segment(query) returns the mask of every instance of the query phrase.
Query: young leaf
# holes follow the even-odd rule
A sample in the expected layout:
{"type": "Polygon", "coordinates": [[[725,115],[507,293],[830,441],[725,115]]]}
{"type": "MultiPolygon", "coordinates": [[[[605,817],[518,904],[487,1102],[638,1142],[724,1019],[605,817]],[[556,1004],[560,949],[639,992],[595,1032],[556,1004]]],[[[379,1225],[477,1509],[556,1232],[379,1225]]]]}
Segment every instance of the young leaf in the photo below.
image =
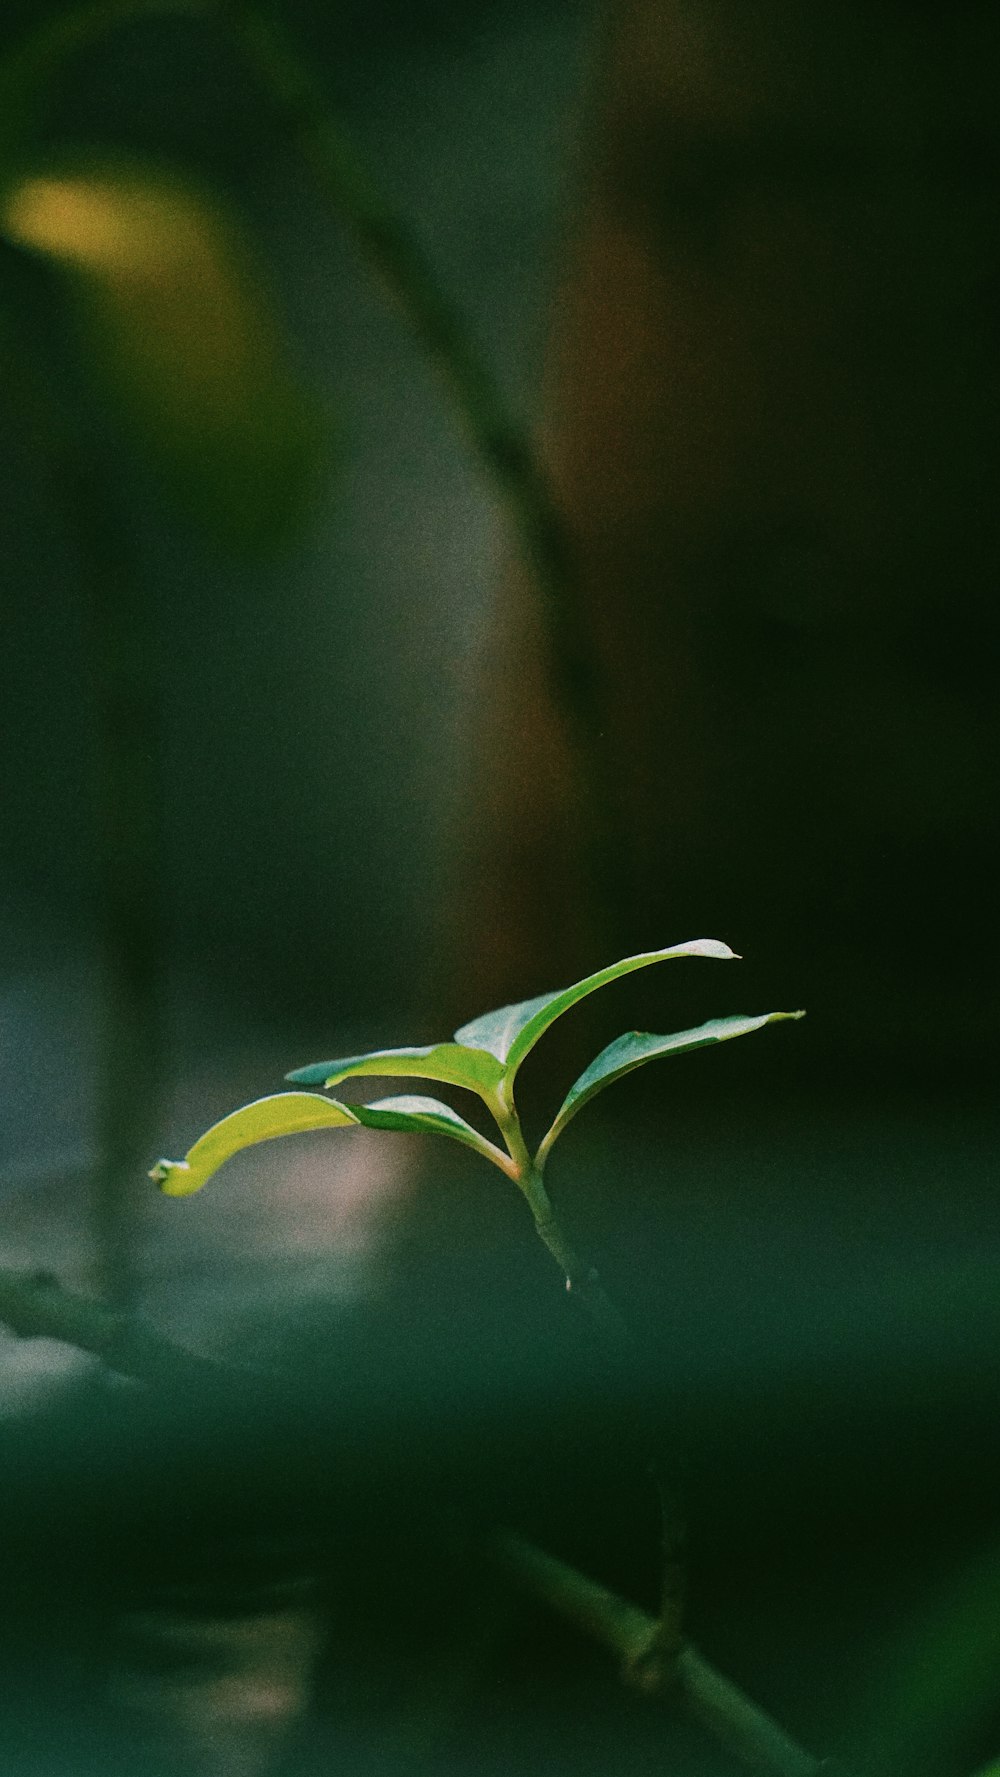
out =
{"type": "Polygon", "coordinates": [[[368,1127],[413,1132],[434,1133],[450,1137],[468,1146],[512,1176],[513,1163],[509,1156],[474,1129],[450,1107],[440,1101],[422,1096],[401,1096],[352,1107],[359,1122],[368,1127]]]}
{"type": "Polygon", "coordinates": [[[231,1156],[242,1149],[290,1134],[343,1126],[357,1126],[358,1120],[353,1111],[334,1101],[312,1093],[295,1092],[272,1095],[246,1105],[217,1122],[193,1145],[183,1161],[160,1160],[148,1174],[166,1195],[183,1196],[197,1192],[231,1156]]]}
{"type": "Polygon", "coordinates": [[[630,972],[670,959],[691,956],[733,960],[736,954],[721,941],[701,939],[660,950],[627,957],[583,979],[567,989],[503,1008],[480,1016],[456,1032],[456,1043],[482,1046],[506,1064],[506,1074],[509,1079],[533,1046],[556,1019],[590,994],[630,972]]]}
{"type": "Polygon", "coordinates": [[[285,1078],[290,1082],[307,1086],[320,1085],[331,1087],[350,1077],[368,1075],[384,1077],[417,1077],[454,1085],[473,1091],[488,1099],[503,1076],[503,1067],[496,1057],[485,1049],[471,1048],[455,1043],[444,1043],[423,1047],[405,1047],[313,1064],[292,1071],[285,1078]]]}
{"type": "Polygon", "coordinates": [[[756,1016],[731,1016],[710,1020],[698,1027],[669,1035],[629,1032],[616,1039],[599,1054],[572,1086],[551,1127],[539,1147],[535,1165],[543,1166],[549,1150],[578,1111],[603,1089],[647,1062],[671,1054],[678,1054],[754,1032],[773,1022],[804,1017],[802,1010],[790,1013],[780,1012],[756,1016]]]}
{"type": "Polygon", "coordinates": [[[519,1033],[541,1008],[550,1004],[553,994],[544,994],[526,1001],[483,1014],[464,1025],[455,1034],[455,1040],[459,1045],[485,1049],[502,1062],[506,1062],[512,1044],[519,1033]]]}

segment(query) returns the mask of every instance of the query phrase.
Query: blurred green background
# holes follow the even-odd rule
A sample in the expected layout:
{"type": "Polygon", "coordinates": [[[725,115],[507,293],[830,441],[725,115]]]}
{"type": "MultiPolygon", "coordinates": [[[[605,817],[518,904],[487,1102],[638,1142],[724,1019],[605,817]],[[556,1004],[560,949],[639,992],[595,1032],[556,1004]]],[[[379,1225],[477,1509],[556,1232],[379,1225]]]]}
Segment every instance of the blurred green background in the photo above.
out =
{"type": "Polygon", "coordinates": [[[874,1772],[970,1773],[1000,1746],[996,1644],[996,779],[997,15],[986,5],[668,3],[285,5],[273,9],[461,315],[546,467],[574,550],[574,620],[590,665],[598,769],[574,752],[540,601],[507,509],[420,343],[218,17],[155,11],[45,61],[69,8],[20,0],[0,24],[0,356],[2,828],[3,1258],[126,1298],[192,1347],[280,1368],[288,1381],[227,1398],[147,1402],[46,1341],[1,1340],[3,1457],[14,1598],[5,1628],[7,1768],[20,1773],[191,1772],[670,1770],[721,1777],[736,1766],[692,1728],[665,1725],[566,1631],[507,1599],[475,1560],[482,1528],[503,1519],[652,1605],[657,1554],[646,1445],[681,1448],[690,1474],[693,1636],[803,1739],[874,1772]],[[597,1366],[522,1213],[470,1160],[371,1135],[296,1140],[242,1159],[188,1205],[146,1191],[144,1166],[316,1055],[436,1038],[487,1005],[537,993],[622,953],[708,933],[745,953],[737,972],[682,965],[619,985],[532,1058],[523,1093],[531,1125],[599,1045],[627,1026],[676,1029],[717,1013],[806,1005],[807,1022],[640,1076],[576,1126],[552,1168],[553,1190],[637,1323],[640,1354],[627,1378],[597,1366]],[[614,858],[611,898],[593,895],[593,843],[614,858]]]}

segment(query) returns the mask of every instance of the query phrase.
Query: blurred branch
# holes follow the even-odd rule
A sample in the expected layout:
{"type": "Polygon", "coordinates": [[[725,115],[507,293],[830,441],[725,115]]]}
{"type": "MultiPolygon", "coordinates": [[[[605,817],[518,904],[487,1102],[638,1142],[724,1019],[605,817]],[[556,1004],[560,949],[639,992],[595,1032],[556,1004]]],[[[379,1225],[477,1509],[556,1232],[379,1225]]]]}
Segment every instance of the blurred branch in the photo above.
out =
{"type": "Polygon", "coordinates": [[[490,1552],[507,1577],[617,1657],[626,1676],[633,1679],[655,1649],[659,1625],[652,1615],[511,1532],[498,1532],[490,1545],[490,1552]]]}
{"type": "MultiPolygon", "coordinates": [[[[189,1387],[193,1383],[224,1380],[228,1368],[179,1347],[139,1319],[114,1310],[105,1303],[68,1289],[53,1274],[43,1271],[27,1272],[0,1266],[0,1321],[20,1337],[56,1340],[101,1359],[114,1373],[153,1384],[189,1387]]],[[[241,1370],[233,1374],[246,1377],[249,1372],[241,1370]]]]}
{"type": "Polygon", "coordinates": [[[580,814],[585,863],[597,914],[613,935],[622,882],[628,880],[627,851],[615,776],[603,739],[598,665],[580,595],[579,575],[570,533],[532,448],[526,427],[515,418],[498,379],[477,347],[461,313],[442,288],[420,242],[373,178],[308,62],[273,16],[244,0],[219,0],[217,10],[230,24],[246,58],[285,124],[289,137],[314,174],[337,217],[386,286],[449,390],[469,441],[505,505],[541,595],[550,681],[566,725],[581,782],[580,814]]]}
{"type": "Polygon", "coordinates": [[[578,729],[596,727],[594,664],[584,644],[575,597],[575,575],[570,539],[547,482],[532,453],[525,431],[512,414],[498,381],[473,342],[461,312],[442,289],[419,241],[376,183],[313,72],[280,25],[261,10],[237,0],[220,0],[218,10],[229,22],[262,87],[275,104],[298,151],[310,167],[341,222],[384,281],[431,360],[449,386],[471,444],[510,508],[527,557],[533,564],[549,606],[555,664],[561,676],[563,692],[578,729]]]}
{"type": "Polygon", "coordinates": [[[688,1643],[682,1645],[672,1666],[673,1681],[664,1686],[657,1656],[662,1627],[657,1619],[597,1582],[511,1533],[502,1533],[492,1543],[492,1553],[506,1575],[520,1587],[616,1655],[626,1680],[646,1692],[669,1697],[679,1691],[694,1713],[719,1742],[751,1768],[780,1777],[819,1777],[828,1766],[795,1743],[778,1724],[688,1643]]]}
{"type": "MultiPolygon", "coordinates": [[[[518,1184],[531,1208],[537,1233],[564,1275],[566,1290],[585,1312],[606,1356],[616,1361],[632,1352],[632,1337],[627,1324],[605,1289],[597,1269],[584,1263],[571,1243],[552,1204],[540,1172],[529,1157],[516,1114],[505,1125],[505,1134],[513,1154],[522,1161],[518,1184]]],[[[661,1459],[652,1453],[648,1467],[656,1490],[660,1517],[661,1565],[660,1615],[653,1625],[653,1640],[641,1655],[646,1673],[658,1673],[664,1686],[672,1681],[683,1644],[683,1620],[686,1597],[686,1526],[679,1475],[665,1472],[661,1459]]]]}

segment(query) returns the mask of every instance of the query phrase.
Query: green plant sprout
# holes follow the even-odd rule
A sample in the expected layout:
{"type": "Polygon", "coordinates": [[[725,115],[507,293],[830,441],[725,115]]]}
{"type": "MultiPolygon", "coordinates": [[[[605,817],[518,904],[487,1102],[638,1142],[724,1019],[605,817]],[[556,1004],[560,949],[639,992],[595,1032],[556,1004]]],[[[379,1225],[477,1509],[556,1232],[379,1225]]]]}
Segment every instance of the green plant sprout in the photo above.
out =
{"type": "MultiPolygon", "coordinates": [[[[293,1086],[332,1088],[349,1078],[371,1076],[425,1079],[475,1092],[491,1112],[504,1146],[479,1133],[448,1105],[432,1097],[406,1096],[350,1105],[308,1089],[278,1093],[243,1106],[212,1126],[180,1161],[160,1160],[149,1174],[167,1195],[184,1196],[198,1191],[227,1160],[243,1149],[289,1134],[332,1128],[363,1127],[438,1133],[465,1144],[494,1164],[523,1191],[540,1235],[600,1333],[617,1344],[624,1329],[594,1270],[583,1268],[561,1228],[542,1179],[551,1148],[580,1109],[606,1087],[646,1062],[745,1035],[776,1021],[802,1018],[802,1011],[723,1017],[668,1036],[628,1031],[605,1047],[574,1082],[533,1155],[525,1140],[513,1093],[519,1066],[554,1022],[588,995],[638,969],[684,956],[736,961],[736,953],[719,940],[701,939],[621,959],[564,989],[481,1015],[461,1027],[450,1042],[385,1050],[308,1065],[287,1076],[293,1086]]],[[[680,1634],[682,1529],[675,1516],[676,1500],[658,1478],[663,1520],[664,1577],[660,1613],[656,1618],[512,1533],[499,1531],[486,1551],[510,1581],[606,1647],[619,1660],[623,1676],[646,1694],[682,1698],[713,1736],[748,1766],[781,1777],[819,1777],[823,1766],[680,1634]]],[[[195,1356],[140,1320],[79,1296],[48,1275],[23,1277],[0,1266],[0,1319],[20,1335],[56,1337],[95,1354],[114,1372],[148,1382],[197,1388],[240,1385],[242,1371],[195,1356]]]]}
{"type": "Polygon", "coordinates": [[[449,1043],[381,1050],[304,1066],[285,1076],[294,1086],[331,1088],[358,1076],[417,1077],[477,1093],[496,1123],[503,1147],[481,1134],[447,1104],[426,1096],[399,1096],[351,1106],[313,1091],[283,1092],[259,1099],[229,1114],[200,1137],[182,1161],[160,1160],[149,1174],[166,1195],[185,1196],[200,1190],[227,1160],[242,1149],[294,1133],[349,1126],[440,1134],[465,1145],[491,1162],[518,1186],[531,1210],[537,1232],[565,1274],[566,1286],[609,1334],[621,1329],[594,1269],[583,1266],[569,1242],[549,1198],[543,1175],[552,1147],[578,1112],[605,1088],[645,1063],[749,1034],[771,1023],[803,1017],[802,1011],[729,1016],[710,1020],[697,1027],[668,1035],[629,1031],[608,1044],[574,1082],[533,1155],[527,1146],[515,1101],[515,1082],[520,1065],[555,1021],[595,991],[640,968],[683,957],[738,960],[729,946],[716,939],[699,939],[621,959],[564,989],[483,1014],[462,1026],[449,1043]]]}
{"type": "MultiPolygon", "coordinates": [[[[448,1104],[426,1096],[401,1096],[350,1105],[308,1089],[282,1092],[246,1104],[211,1127],[180,1161],[160,1160],[149,1173],[165,1194],[182,1197],[198,1191],[228,1159],[243,1149],[289,1134],[352,1126],[440,1134],[471,1148],[513,1180],[528,1203],[537,1233],[561,1269],[567,1288],[607,1345],[619,1350],[628,1343],[627,1329],[594,1267],[583,1264],[566,1234],[545,1187],[544,1172],[553,1146],[579,1111],[608,1086],[649,1061],[722,1042],[804,1014],[800,1011],[721,1017],[670,1035],[626,1031],[606,1046],[575,1080],[533,1154],[527,1144],[514,1097],[518,1069],[550,1026],[590,994],[640,968],[686,956],[737,961],[736,952],[718,939],[698,939],[622,959],[564,988],[483,1014],[460,1027],[450,1042],[382,1050],[306,1065],[285,1076],[294,1087],[331,1089],[356,1076],[409,1077],[458,1087],[477,1094],[492,1116],[503,1146],[477,1131],[448,1104]]],[[[493,1551],[501,1566],[529,1591],[570,1619],[579,1621],[618,1654],[626,1677],[664,1696],[677,1684],[712,1730],[747,1762],[789,1777],[813,1777],[816,1763],[685,1643],[682,1632],[684,1532],[677,1491],[653,1462],[650,1469],[660,1500],[663,1567],[659,1616],[650,1618],[519,1539],[501,1535],[493,1551]]]]}

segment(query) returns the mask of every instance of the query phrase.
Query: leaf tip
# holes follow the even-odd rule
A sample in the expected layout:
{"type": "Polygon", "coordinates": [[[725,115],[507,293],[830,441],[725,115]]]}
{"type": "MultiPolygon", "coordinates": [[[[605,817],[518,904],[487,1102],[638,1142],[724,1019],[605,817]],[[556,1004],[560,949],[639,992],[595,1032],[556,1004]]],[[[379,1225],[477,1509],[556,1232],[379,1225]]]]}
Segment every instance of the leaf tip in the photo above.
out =
{"type": "Polygon", "coordinates": [[[192,1182],[190,1165],[185,1161],[172,1161],[162,1157],[149,1171],[148,1176],[159,1188],[164,1195],[179,1196],[189,1194],[198,1189],[201,1181],[192,1182]]]}

